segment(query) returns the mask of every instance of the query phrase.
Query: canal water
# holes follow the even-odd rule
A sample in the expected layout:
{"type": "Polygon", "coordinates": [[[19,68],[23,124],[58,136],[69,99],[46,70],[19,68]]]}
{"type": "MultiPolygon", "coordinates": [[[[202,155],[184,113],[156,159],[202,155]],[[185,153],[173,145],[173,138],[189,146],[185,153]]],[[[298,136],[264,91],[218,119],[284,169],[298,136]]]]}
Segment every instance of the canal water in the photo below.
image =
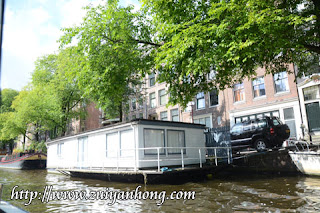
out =
{"type": "Polygon", "coordinates": [[[158,200],[121,200],[112,205],[107,205],[112,201],[108,200],[53,200],[46,202],[42,202],[38,199],[33,200],[31,204],[27,206],[23,205],[29,200],[10,200],[13,188],[17,186],[15,191],[24,190],[43,192],[46,186],[52,186],[52,190],[78,190],[95,191],[112,190],[133,191],[141,184],[131,183],[117,183],[90,179],[72,178],[63,175],[48,173],[44,170],[32,171],[8,170],[0,169],[0,183],[4,183],[3,199],[30,212],[320,212],[320,178],[296,176],[238,175],[232,177],[214,178],[210,180],[193,183],[187,183],[179,185],[153,185],[141,186],[140,191],[164,191],[168,194],[174,191],[195,191],[195,200],[165,200],[162,205],[157,205],[158,200]]]}

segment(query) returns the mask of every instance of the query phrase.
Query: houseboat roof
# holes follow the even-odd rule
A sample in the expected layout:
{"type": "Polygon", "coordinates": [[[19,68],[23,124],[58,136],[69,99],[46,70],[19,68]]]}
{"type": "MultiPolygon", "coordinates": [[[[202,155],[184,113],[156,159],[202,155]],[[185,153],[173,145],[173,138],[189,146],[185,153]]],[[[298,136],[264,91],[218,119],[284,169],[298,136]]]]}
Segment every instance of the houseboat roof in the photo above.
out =
{"type": "Polygon", "coordinates": [[[82,135],[86,135],[89,133],[94,132],[98,132],[111,129],[115,129],[120,128],[125,126],[129,126],[133,124],[147,125],[164,126],[187,128],[206,129],[206,126],[202,124],[189,123],[183,122],[167,121],[157,120],[139,119],[135,119],[124,123],[116,123],[112,124],[102,127],[90,130],[89,130],[75,134],[59,137],[55,139],[45,142],[48,144],[54,143],[67,138],[73,137],[77,137],[82,135]]]}

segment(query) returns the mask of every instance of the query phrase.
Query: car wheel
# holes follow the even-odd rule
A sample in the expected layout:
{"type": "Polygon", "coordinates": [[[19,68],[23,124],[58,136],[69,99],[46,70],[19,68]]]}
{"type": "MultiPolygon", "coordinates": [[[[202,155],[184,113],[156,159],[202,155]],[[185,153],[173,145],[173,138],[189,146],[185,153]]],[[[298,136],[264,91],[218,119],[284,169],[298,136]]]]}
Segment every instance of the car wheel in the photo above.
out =
{"type": "Polygon", "coordinates": [[[255,149],[259,152],[266,150],[267,147],[265,141],[263,139],[259,139],[255,141],[255,149]]]}

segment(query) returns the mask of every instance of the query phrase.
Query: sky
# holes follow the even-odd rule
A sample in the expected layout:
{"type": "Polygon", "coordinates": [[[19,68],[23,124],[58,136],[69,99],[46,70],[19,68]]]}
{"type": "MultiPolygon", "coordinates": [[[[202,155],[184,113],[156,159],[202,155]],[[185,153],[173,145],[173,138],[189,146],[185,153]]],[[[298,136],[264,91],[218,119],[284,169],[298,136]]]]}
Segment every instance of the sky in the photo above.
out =
{"type": "MultiPolygon", "coordinates": [[[[62,34],[61,28],[69,27],[80,24],[85,14],[83,7],[89,4],[97,5],[104,0],[6,0],[5,5],[3,33],[1,71],[1,88],[10,88],[20,90],[30,82],[32,73],[34,69],[34,63],[38,57],[48,54],[55,53],[58,49],[59,45],[57,41],[62,34]]],[[[135,9],[140,7],[138,0],[121,0],[120,5],[134,5],[135,9]]]]}

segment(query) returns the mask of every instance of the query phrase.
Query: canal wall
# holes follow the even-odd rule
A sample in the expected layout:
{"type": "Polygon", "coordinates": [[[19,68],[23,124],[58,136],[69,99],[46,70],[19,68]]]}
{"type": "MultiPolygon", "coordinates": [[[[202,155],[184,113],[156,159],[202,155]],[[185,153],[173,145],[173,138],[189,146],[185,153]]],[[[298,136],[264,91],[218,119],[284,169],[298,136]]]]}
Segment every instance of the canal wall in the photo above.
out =
{"type": "Polygon", "coordinates": [[[281,149],[283,150],[260,152],[252,153],[239,157],[235,157],[233,160],[233,167],[230,169],[235,172],[236,171],[256,172],[281,173],[301,174],[293,162],[290,157],[287,149],[281,149]]]}

